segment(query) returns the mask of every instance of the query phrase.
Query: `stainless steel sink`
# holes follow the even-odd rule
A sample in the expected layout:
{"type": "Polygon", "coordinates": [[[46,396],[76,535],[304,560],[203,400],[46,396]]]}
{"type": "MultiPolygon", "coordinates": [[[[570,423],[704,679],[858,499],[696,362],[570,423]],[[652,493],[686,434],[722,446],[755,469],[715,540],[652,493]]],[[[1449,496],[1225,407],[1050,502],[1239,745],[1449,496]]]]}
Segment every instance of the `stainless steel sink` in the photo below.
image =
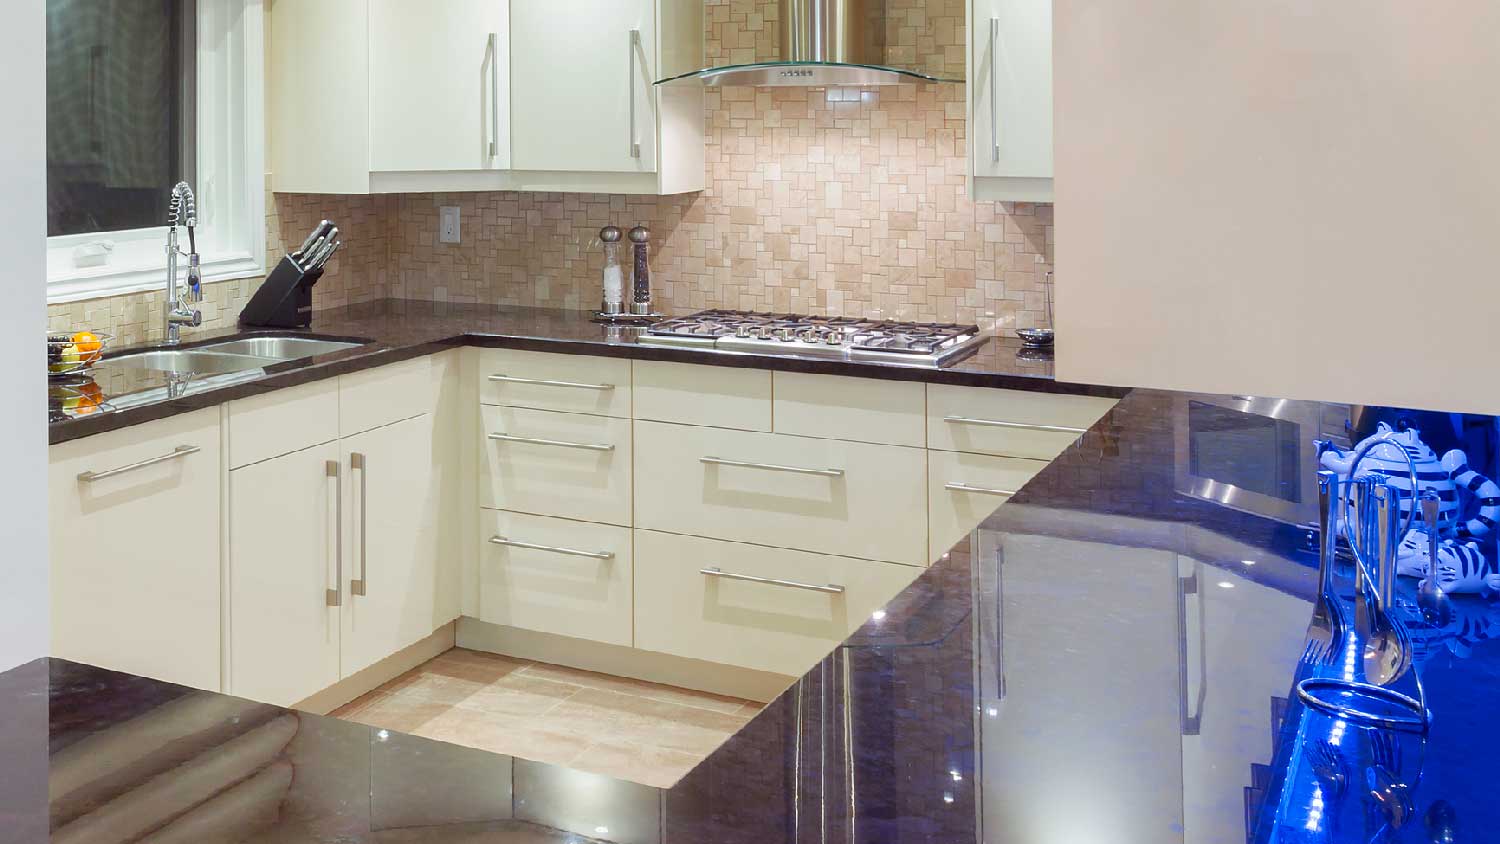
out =
{"type": "Polygon", "coordinates": [[[226,354],[245,355],[282,361],[299,359],[357,347],[363,343],[290,336],[256,336],[197,346],[196,350],[226,354]]]}
{"type": "Polygon", "coordinates": [[[213,353],[190,349],[179,350],[151,351],[107,359],[99,364],[98,369],[121,372],[144,371],[197,375],[212,375],[232,373],[268,366],[280,362],[278,359],[243,355],[213,353]]]}

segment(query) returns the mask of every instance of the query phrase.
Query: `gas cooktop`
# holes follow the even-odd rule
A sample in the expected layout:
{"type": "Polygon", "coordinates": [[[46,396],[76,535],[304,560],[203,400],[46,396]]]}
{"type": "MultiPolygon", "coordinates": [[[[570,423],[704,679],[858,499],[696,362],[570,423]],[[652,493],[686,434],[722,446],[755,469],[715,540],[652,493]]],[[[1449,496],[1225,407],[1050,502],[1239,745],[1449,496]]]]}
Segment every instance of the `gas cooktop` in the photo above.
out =
{"type": "Polygon", "coordinates": [[[987,339],[975,325],[919,323],[844,317],[827,317],[726,310],[709,310],[662,321],[649,326],[638,341],[645,344],[684,346],[758,354],[813,356],[875,361],[932,368],[972,352],[987,339]]]}

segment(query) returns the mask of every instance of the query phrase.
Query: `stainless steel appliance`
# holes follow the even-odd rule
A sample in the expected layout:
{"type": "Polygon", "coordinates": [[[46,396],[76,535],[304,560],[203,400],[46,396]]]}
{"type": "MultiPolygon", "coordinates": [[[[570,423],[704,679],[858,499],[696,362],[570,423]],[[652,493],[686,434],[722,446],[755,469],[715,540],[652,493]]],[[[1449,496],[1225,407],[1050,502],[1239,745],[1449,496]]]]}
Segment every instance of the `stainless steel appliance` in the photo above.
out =
{"type": "Polygon", "coordinates": [[[935,367],[973,353],[989,338],[974,325],[904,322],[844,317],[826,317],[725,310],[709,310],[656,323],[645,330],[639,343],[712,348],[720,351],[778,355],[798,355],[884,362],[920,367],[935,367]]]}
{"type": "Polygon", "coordinates": [[[1289,524],[1314,525],[1317,520],[1317,458],[1312,441],[1325,438],[1347,448],[1349,405],[1246,396],[1184,393],[1177,396],[1173,419],[1175,443],[1175,491],[1289,524]]]}

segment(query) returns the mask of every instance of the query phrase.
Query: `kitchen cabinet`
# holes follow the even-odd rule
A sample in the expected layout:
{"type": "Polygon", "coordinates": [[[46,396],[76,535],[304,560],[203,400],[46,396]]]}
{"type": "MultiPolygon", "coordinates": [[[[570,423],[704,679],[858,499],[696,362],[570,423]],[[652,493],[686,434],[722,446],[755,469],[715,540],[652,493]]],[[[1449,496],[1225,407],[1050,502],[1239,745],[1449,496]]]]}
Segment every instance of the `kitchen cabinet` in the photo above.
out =
{"type": "Polygon", "coordinates": [[[221,689],[220,524],[220,411],[215,407],[58,445],[49,449],[49,520],[52,654],[59,657],[209,690],[221,689]]]}
{"type": "Polygon", "coordinates": [[[341,568],[348,560],[341,533],[348,509],[339,444],[334,442],[231,470],[229,484],[229,677],[228,692],[239,696],[280,705],[291,705],[340,680],[340,610],[331,594],[339,589],[341,568]]]}
{"type": "Polygon", "coordinates": [[[509,3],[504,0],[440,0],[423,4],[400,0],[277,0],[269,15],[269,152],[273,189],[282,192],[346,194],[417,191],[502,189],[510,161],[509,3]]]}
{"type": "Polygon", "coordinates": [[[1053,194],[1052,0],[969,0],[967,80],[970,150],[970,196],[978,200],[1052,202],[1053,194]]]}
{"type": "Polygon", "coordinates": [[[703,4],[697,0],[558,0],[511,4],[511,56],[514,78],[511,95],[514,184],[518,190],[593,190],[597,192],[665,194],[702,190],[706,182],[703,109],[705,93],[697,86],[657,88],[653,81],[703,67],[703,4]]]}

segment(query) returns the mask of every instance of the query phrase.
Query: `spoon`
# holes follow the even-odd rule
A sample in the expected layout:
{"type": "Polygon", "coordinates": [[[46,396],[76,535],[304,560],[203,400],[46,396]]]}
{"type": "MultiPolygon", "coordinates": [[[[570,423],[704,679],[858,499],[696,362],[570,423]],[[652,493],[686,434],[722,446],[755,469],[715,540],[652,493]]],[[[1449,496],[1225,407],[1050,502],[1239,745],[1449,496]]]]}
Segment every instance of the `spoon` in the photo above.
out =
{"type": "Polygon", "coordinates": [[[1418,604],[1424,618],[1429,623],[1444,628],[1452,621],[1453,611],[1450,600],[1445,592],[1437,583],[1439,543],[1438,532],[1439,496],[1429,489],[1423,494],[1420,502],[1422,515],[1429,538],[1429,563],[1426,577],[1422,580],[1418,590],[1418,604]]]}
{"type": "Polygon", "coordinates": [[[1447,801],[1439,799],[1433,802],[1426,813],[1424,820],[1429,839],[1434,844],[1454,844],[1458,841],[1457,816],[1455,809],[1447,801]]]}

